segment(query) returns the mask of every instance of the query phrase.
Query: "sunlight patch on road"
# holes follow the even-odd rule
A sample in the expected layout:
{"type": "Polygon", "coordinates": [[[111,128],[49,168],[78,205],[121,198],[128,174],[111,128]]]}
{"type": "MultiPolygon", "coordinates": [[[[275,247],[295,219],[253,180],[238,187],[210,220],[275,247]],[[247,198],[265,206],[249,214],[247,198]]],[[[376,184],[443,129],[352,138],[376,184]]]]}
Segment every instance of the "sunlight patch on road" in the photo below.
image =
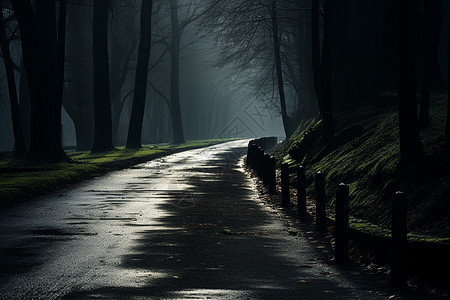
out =
{"type": "Polygon", "coordinates": [[[239,290],[215,289],[193,289],[191,290],[185,290],[179,291],[172,293],[172,299],[241,299],[239,298],[246,299],[256,299],[250,297],[251,291],[239,290]]]}

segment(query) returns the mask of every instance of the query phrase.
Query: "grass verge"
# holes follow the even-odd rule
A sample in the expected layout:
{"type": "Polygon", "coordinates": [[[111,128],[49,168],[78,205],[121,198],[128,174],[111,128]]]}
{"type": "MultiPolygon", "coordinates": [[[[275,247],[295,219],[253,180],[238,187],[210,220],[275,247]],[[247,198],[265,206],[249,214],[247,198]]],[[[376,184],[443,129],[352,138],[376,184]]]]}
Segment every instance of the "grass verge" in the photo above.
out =
{"type": "Polygon", "coordinates": [[[124,169],[133,165],[171,154],[192,149],[200,148],[229,141],[216,139],[218,140],[209,140],[191,141],[181,145],[164,144],[152,146],[146,146],[140,149],[128,149],[121,147],[109,152],[92,154],[86,151],[69,152],[68,154],[74,162],[70,163],[44,164],[37,164],[29,161],[19,160],[15,160],[9,157],[0,157],[0,208],[10,206],[25,200],[63,188],[87,179],[101,175],[109,171],[124,169]]]}
{"type": "MultiPolygon", "coordinates": [[[[395,105],[381,109],[369,107],[336,115],[338,127],[334,141],[325,146],[319,137],[308,142],[306,132],[315,133],[314,128],[321,126],[320,122],[313,121],[299,128],[291,140],[285,143],[280,152],[280,158],[289,163],[291,167],[302,165],[306,167],[310,194],[314,194],[313,176],[319,170],[326,173],[328,202],[329,209],[334,209],[335,193],[338,184],[343,182],[350,186],[350,214],[356,219],[363,220],[351,224],[360,230],[389,229],[393,196],[396,191],[404,191],[408,196],[408,228],[417,234],[410,234],[412,240],[433,240],[445,243],[450,242],[450,159],[448,142],[443,138],[446,114],[447,94],[444,95],[433,95],[430,107],[431,125],[421,130],[421,140],[426,154],[424,162],[408,168],[400,168],[399,161],[400,156],[397,112],[395,105]],[[297,159],[293,159],[292,151],[296,151],[297,159]]],[[[382,235],[382,231],[376,230],[382,235]]]]}

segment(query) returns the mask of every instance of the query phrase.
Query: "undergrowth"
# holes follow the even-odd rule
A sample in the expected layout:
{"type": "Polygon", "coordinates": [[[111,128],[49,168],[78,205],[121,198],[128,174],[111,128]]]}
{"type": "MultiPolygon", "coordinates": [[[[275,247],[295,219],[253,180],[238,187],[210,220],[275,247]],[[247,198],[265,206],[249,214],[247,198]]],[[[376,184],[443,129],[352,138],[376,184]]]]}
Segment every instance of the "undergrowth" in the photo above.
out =
{"type": "Polygon", "coordinates": [[[342,182],[350,186],[350,207],[351,215],[388,229],[390,225],[392,200],[396,191],[404,191],[408,197],[408,226],[412,231],[450,238],[449,228],[450,210],[450,160],[447,142],[443,138],[447,100],[447,95],[433,95],[430,107],[431,124],[421,131],[421,139],[426,155],[424,162],[406,168],[400,168],[398,121],[395,106],[385,109],[363,108],[359,111],[344,112],[336,116],[337,131],[333,142],[325,146],[320,137],[308,145],[306,153],[300,161],[294,159],[290,151],[300,151],[305,134],[320,123],[314,120],[299,127],[291,139],[282,146],[279,156],[293,167],[301,165],[306,167],[308,191],[312,196],[314,192],[313,178],[315,173],[320,170],[326,174],[328,203],[330,208],[334,207],[336,187],[342,182]]]}

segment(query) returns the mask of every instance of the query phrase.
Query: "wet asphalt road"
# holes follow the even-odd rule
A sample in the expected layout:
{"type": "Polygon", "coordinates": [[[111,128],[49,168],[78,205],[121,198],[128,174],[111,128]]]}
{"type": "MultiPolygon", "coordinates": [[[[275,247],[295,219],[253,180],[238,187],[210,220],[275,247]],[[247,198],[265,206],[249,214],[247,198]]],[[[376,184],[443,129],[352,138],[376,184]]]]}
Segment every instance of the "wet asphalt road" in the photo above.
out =
{"type": "Polygon", "coordinates": [[[0,299],[84,299],[88,298],[105,299],[263,299],[386,298],[385,294],[375,291],[361,279],[361,273],[344,271],[322,262],[305,236],[289,234],[281,216],[260,201],[251,179],[245,174],[241,164],[247,141],[237,141],[207,148],[183,152],[110,174],[0,212],[0,299]]]}

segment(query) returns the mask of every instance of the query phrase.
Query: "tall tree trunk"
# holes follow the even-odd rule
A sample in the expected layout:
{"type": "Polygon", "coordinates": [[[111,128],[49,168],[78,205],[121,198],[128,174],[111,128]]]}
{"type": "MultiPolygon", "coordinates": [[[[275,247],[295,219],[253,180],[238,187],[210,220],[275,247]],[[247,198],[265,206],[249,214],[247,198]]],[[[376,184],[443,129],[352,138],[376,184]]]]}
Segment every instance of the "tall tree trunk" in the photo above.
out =
{"type": "Polygon", "coordinates": [[[440,64],[439,60],[440,54],[440,40],[441,32],[443,25],[443,18],[442,3],[445,1],[423,1],[426,2],[430,2],[431,6],[431,36],[431,59],[430,63],[431,69],[430,75],[431,79],[431,88],[444,89],[445,84],[442,76],[440,64]]]}
{"type": "Polygon", "coordinates": [[[332,22],[332,10],[336,8],[336,0],[325,0],[324,9],[324,34],[322,46],[322,54],[320,68],[320,72],[321,106],[321,115],[323,123],[323,134],[324,142],[327,143],[333,139],[334,135],[333,106],[331,86],[331,60],[332,34],[332,26],[335,26],[332,22]]]}
{"type": "Polygon", "coordinates": [[[110,95],[109,72],[108,47],[107,29],[108,21],[108,14],[111,0],[94,0],[93,29],[93,62],[94,84],[94,117],[95,121],[94,142],[91,152],[102,152],[114,149],[112,141],[112,127],[111,114],[110,95]]]}
{"type": "MultiPolygon", "coordinates": [[[[86,47],[85,43],[77,43],[66,49],[66,57],[71,58],[71,62],[66,62],[65,69],[65,75],[71,78],[70,82],[65,81],[64,87],[63,107],[73,121],[76,134],[76,148],[80,151],[88,151],[92,149],[94,133],[93,93],[92,82],[93,84],[92,62],[83,59],[84,51],[86,47]]],[[[92,24],[86,24],[90,16],[86,15],[86,10],[92,10],[92,8],[80,7],[72,7],[67,9],[67,22],[66,39],[78,41],[87,37],[92,31],[92,24]]]]}
{"type": "Polygon", "coordinates": [[[420,162],[420,157],[422,153],[419,134],[416,98],[415,72],[414,63],[414,53],[413,49],[415,44],[414,21],[415,12],[413,3],[408,0],[398,0],[398,8],[399,46],[399,83],[398,92],[399,102],[398,106],[400,141],[400,151],[402,164],[411,165],[409,164],[420,162]]]}
{"type": "Polygon", "coordinates": [[[27,150],[30,145],[30,133],[31,125],[30,127],[31,113],[31,106],[30,91],[29,87],[25,67],[22,59],[21,68],[19,84],[19,112],[24,139],[27,150]]]}
{"type": "MultiPolygon", "coordinates": [[[[16,85],[14,73],[13,64],[11,57],[9,46],[5,31],[5,27],[3,15],[3,12],[0,12],[0,44],[7,77],[8,88],[9,94],[11,114],[12,120],[13,130],[15,142],[15,147],[14,151],[16,156],[24,156],[27,152],[26,146],[23,134],[22,125],[20,118],[16,85]]],[[[3,1],[0,1],[0,6],[3,6],[3,1]]]]}
{"type": "MultiPolygon", "coordinates": [[[[302,36],[302,32],[304,24],[300,21],[303,15],[299,11],[297,14],[298,20],[295,28],[296,32],[295,40],[296,54],[298,62],[297,69],[297,73],[298,77],[297,82],[297,101],[296,106],[297,106],[295,118],[295,123],[300,125],[301,118],[301,114],[306,115],[306,113],[309,113],[309,104],[307,100],[302,98],[302,87],[303,89],[302,80],[302,76],[303,66],[302,61],[304,55],[302,49],[303,43],[302,36]],[[301,111],[303,107],[303,112],[301,111]]],[[[301,1],[297,1],[299,6],[301,1]]],[[[297,7],[300,8],[300,6],[297,7]]]]}
{"type": "Polygon", "coordinates": [[[62,151],[62,155],[66,156],[66,161],[69,161],[70,159],[65,153],[62,148],[63,144],[62,136],[62,119],[61,120],[62,110],[64,89],[65,69],[66,45],[65,46],[66,38],[66,22],[67,4],[67,0],[60,0],[59,3],[58,35],[57,46],[57,89],[56,87],[57,95],[57,123],[61,125],[61,126],[57,127],[59,129],[56,136],[58,145],[61,145],[60,150],[62,151]]]}
{"type": "Polygon", "coordinates": [[[431,22],[432,14],[431,16],[432,7],[431,9],[432,3],[430,2],[438,2],[425,0],[423,3],[423,54],[422,67],[423,65],[422,74],[422,86],[420,107],[419,118],[419,124],[424,127],[430,124],[429,114],[430,80],[431,70],[431,44],[432,40],[431,35],[431,22]]]}
{"type": "Polygon", "coordinates": [[[11,2],[13,6],[15,15],[20,28],[23,60],[24,70],[23,74],[27,75],[27,80],[29,89],[30,101],[30,149],[34,139],[36,140],[35,134],[33,118],[34,118],[37,96],[37,87],[39,84],[34,74],[39,68],[35,53],[37,46],[37,29],[35,25],[33,9],[29,1],[21,0],[23,1],[15,1],[11,2]]]}
{"type": "Polygon", "coordinates": [[[331,3],[332,0],[325,0],[324,9],[324,34],[321,52],[320,39],[320,1],[312,0],[311,21],[312,53],[312,67],[313,71],[314,87],[318,103],[320,114],[323,124],[323,134],[324,142],[327,143],[334,137],[333,112],[333,105],[331,91],[331,72],[330,67],[332,39],[331,34],[331,9],[335,3],[331,3]]]}
{"type": "Polygon", "coordinates": [[[93,139],[93,112],[89,102],[84,100],[88,98],[87,94],[86,96],[87,91],[78,86],[86,86],[84,81],[79,84],[74,84],[77,86],[70,87],[66,90],[68,94],[68,98],[72,99],[72,101],[68,101],[64,101],[63,104],[66,111],[72,120],[73,120],[76,134],[76,139],[77,151],[87,151],[92,149],[93,139]],[[73,101],[75,99],[79,101],[73,101]]]}
{"type": "Polygon", "coordinates": [[[120,130],[120,121],[124,106],[124,99],[128,99],[128,96],[123,96],[125,82],[127,81],[129,72],[131,68],[130,67],[131,60],[138,44],[138,38],[137,34],[131,33],[126,29],[134,26],[134,19],[126,15],[126,23],[120,26],[124,26],[123,31],[115,34],[127,35],[127,39],[123,41],[122,46],[117,45],[110,47],[110,73],[111,99],[112,121],[112,126],[113,144],[117,145],[125,143],[122,138],[120,130]]]}
{"type": "Polygon", "coordinates": [[[77,151],[87,151],[92,149],[93,139],[92,131],[92,127],[88,125],[90,120],[86,115],[81,115],[77,118],[73,118],[76,134],[77,147],[77,151]]]}
{"type": "Polygon", "coordinates": [[[142,0],[141,14],[140,21],[141,27],[140,44],[139,42],[137,65],[135,79],[135,85],[132,109],[127,141],[127,148],[141,148],[142,127],[145,105],[147,86],[148,71],[151,47],[151,30],[152,0],[142,0]]]}
{"type": "Polygon", "coordinates": [[[60,133],[60,123],[58,123],[58,112],[59,112],[56,89],[57,75],[57,52],[56,5],[54,1],[36,1],[35,6],[36,17],[34,14],[30,1],[21,0],[11,1],[21,32],[22,50],[25,68],[30,89],[31,107],[31,137],[29,154],[31,158],[39,160],[62,161],[66,159],[60,143],[60,139],[57,137],[60,133]]]}
{"type": "Polygon", "coordinates": [[[278,87],[280,102],[282,118],[284,129],[286,136],[287,140],[292,134],[291,124],[289,116],[287,115],[286,102],[284,90],[284,86],[282,66],[280,47],[278,24],[278,18],[277,13],[276,0],[273,0],[271,7],[271,14],[272,30],[274,50],[276,66],[276,70],[278,87]]]}
{"type": "Polygon", "coordinates": [[[440,87],[442,84],[442,80],[437,59],[439,56],[439,35],[442,23],[441,10],[441,1],[431,1],[425,0],[423,3],[423,39],[422,84],[421,99],[419,117],[419,126],[426,127],[430,122],[429,110],[430,100],[430,90],[432,81],[440,87]]]}
{"type": "Polygon", "coordinates": [[[172,39],[170,47],[171,55],[171,81],[170,85],[171,95],[171,109],[172,119],[173,141],[174,144],[180,144],[185,143],[184,132],[183,128],[180,104],[179,91],[179,86],[180,44],[180,29],[178,11],[178,0],[169,0],[169,2],[171,13],[172,39]]]}
{"type": "MultiPolygon", "coordinates": [[[[448,42],[448,73],[447,80],[448,78],[447,87],[448,100],[447,109],[447,115],[445,131],[445,137],[446,135],[447,139],[450,139],[450,35],[449,33],[448,42]]],[[[448,31],[450,34],[450,21],[449,24],[449,31],[448,31]]],[[[450,20],[450,16],[449,14],[449,18],[450,20]]]]}
{"type": "Polygon", "coordinates": [[[38,32],[38,52],[39,56],[35,58],[41,61],[41,69],[36,71],[35,76],[40,76],[39,95],[38,107],[34,109],[39,113],[32,114],[32,132],[35,128],[43,132],[34,135],[39,139],[34,139],[34,149],[33,151],[33,134],[29,151],[40,157],[46,157],[50,155],[52,160],[61,160],[58,158],[64,158],[61,142],[61,110],[57,96],[57,63],[58,51],[57,46],[56,1],[37,1],[35,5],[36,7],[36,17],[38,32]],[[40,125],[45,125],[42,129],[40,125]]]}
{"type": "Polygon", "coordinates": [[[319,108],[321,115],[323,110],[322,105],[322,100],[320,80],[320,53],[321,49],[320,44],[320,1],[316,0],[311,0],[312,4],[311,15],[311,23],[312,57],[312,66],[313,74],[314,88],[319,108]]]}

